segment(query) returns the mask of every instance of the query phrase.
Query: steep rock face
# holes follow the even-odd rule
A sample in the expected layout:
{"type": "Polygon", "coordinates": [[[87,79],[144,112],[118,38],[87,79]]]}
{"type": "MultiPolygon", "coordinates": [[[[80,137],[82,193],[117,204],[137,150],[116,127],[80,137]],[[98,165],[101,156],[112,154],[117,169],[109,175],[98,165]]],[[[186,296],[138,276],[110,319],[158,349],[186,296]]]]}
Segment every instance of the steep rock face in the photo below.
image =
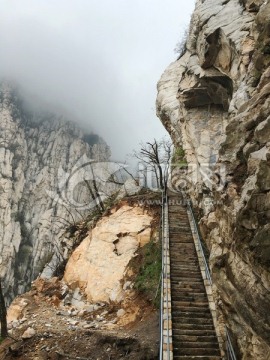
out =
{"type": "MultiPolygon", "coordinates": [[[[16,294],[25,291],[35,277],[42,271],[45,264],[49,262],[57,251],[57,240],[61,235],[66,227],[80,216],[78,210],[67,201],[62,201],[65,188],[65,181],[72,172],[74,166],[82,156],[89,159],[94,158],[103,161],[109,158],[109,150],[107,145],[94,135],[86,136],[76,126],[57,115],[43,112],[30,110],[25,105],[17,91],[7,83],[2,83],[0,90],[0,190],[0,272],[5,280],[5,292],[9,301],[16,294]]],[[[84,203],[89,201],[89,193],[78,183],[73,195],[78,203],[84,203]]]]}
{"type": "Polygon", "coordinates": [[[188,165],[183,177],[181,169],[175,169],[172,175],[172,185],[175,189],[187,191],[200,212],[200,224],[202,233],[210,252],[210,265],[214,281],[218,309],[222,318],[232,332],[235,347],[241,359],[265,359],[270,357],[270,322],[268,310],[270,303],[270,251],[270,235],[269,230],[270,208],[270,141],[270,102],[269,70],[270,58],[269,52],[270,36],[270,1],[206,0],[198,0],[193,14],[185,51],[180,58],[166,69],[158,84],[157,113],[164,125],[171,135],[176,147],[183,146],[188,165]]]}
{"type": "Polygon", "coordinates": [[[138,248],[143,246],[150,241],[151,233],[151,225],[153,217],[145,211],[142,207],[136,206],[123,205],[108,216],[101,219],[94,228],[74,252],[68,261],[64,277],[67,284],[74,288],[80,287],[85,293],[89,301],[96,302],[103,301],[107,302],[111,301],[116,302],[122,301],[124,297],[123,281],[129,262],[134,256],[138,248]]]}

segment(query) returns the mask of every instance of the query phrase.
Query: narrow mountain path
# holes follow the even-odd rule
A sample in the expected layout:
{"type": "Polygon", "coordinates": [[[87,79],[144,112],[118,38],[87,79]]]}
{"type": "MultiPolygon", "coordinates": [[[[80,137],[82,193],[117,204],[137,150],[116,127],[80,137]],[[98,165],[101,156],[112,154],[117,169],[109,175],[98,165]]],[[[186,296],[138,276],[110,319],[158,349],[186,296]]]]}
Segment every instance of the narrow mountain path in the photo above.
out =
{"type": "Polygon", "coordinates": [[[170,258],[171,301],[173,359],[185,359],[216,360],[221,359],[220,351],[212,316],[210,309],[203,279],[200,268],[192,233],[187,213],[186,207],[180,204],[180,197],[169,193],[168,202],[168,215],[170,258]]]}

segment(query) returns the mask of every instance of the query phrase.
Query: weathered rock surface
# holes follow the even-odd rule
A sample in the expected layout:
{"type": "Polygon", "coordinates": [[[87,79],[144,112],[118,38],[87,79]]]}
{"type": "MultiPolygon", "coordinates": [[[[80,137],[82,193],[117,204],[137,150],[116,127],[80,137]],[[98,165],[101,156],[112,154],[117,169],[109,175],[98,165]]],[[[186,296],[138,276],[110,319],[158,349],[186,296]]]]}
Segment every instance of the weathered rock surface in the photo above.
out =
{"type": "Polygon", "coordinates": [[[86,294],[88,300],[95,303],[100,301],[111,302],[118,302],[123,300],[125,284],[122,284],[128,264],[135,254],[138,247],[143,246],[150,241],[151,233],[151,224],[153,217],[146,212],[142,207],[123,205],[108,216],[102,218],[95,227],[72,254],[67,264],[65,272],[64,279],[68,285],[74,288],[80,287],[86,294]]]}
{"type": "Polygon", "coordinates": [[[270,321],[269,316],[270,296],[270,235],[269,231],[270,209],[270,130],[269,126],[270,112],[270,50],[270,1],[198,0],[192,19],[185,53],[167,68],[158,84],[157,113],[166,128],[170,133],[176,147],[183,146],[188,166],[183,183],[179,169],[172,174],[172,187],[188,192],[200,213],[201,230],[210,251],[210,265],[213,276],[218,308],[221,316],[231,331],[235,348],[240,359],[270,359],[270,321]]]}
{"type": "Polygon", "coordinates": [[[5,82],[0,85],[0,228],[0,275],[4,277],[5,293],[8,300],[12,299],[16,294],[24,292],[35,278],[60,250],[58,240],[68,225],[80,217],[80,208],[75,209],[69,201],[73,200],[84,204],[89,202],[89,194],[84,184],[76,183],[72,193],[73,199],[65,199],[67,181],[76,169],[75,165],[83,155],[88,159],[108,160],[109,150],[106,144],[96,135],[86,135],[72,123],[65,120],[62,116],[40,110],[33,110],[24,103],[17,90],[5,82]]]}

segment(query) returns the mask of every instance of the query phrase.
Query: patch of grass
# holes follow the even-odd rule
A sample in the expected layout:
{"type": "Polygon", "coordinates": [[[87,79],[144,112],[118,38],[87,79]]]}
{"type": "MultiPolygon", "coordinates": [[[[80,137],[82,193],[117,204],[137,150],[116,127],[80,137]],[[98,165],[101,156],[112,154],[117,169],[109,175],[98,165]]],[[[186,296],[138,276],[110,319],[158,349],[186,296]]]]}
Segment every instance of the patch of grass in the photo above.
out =
{"type": "Polygon", "coordinates": [[[158,290],[160,279],[162,268],[162,261],[161,246],[159,242],[152,240],[141,249],[140,250],[140,259],[141,257],[139,272],[135,281],[134,285],[137,290],[142,293],[157,307],[159,307],[160,297],[160,287],[158,290]]]}
{"type": "Polygon", "coordinates": [[[186,158],[185,156],[185,152],[183,148],[179,146],[180,147],[178,147],[174,149],[174,153],[172,159],[172,166],[173,168],[178,167],[186,166],[187,164],[186,158]]]}
{"type": "Polygon", "coordinates": [[[107,198],[104,202],[105,212],[109,210],[115,205],[117,204],[117,197],[119,193],[119,191],[116,192],[107,198]]]}

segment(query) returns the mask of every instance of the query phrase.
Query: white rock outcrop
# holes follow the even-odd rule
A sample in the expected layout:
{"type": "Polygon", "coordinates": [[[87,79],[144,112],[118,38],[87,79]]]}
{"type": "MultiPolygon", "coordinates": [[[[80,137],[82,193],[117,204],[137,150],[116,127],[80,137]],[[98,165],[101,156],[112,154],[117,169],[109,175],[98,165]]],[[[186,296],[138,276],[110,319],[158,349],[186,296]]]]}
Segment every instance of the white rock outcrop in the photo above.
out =
{"type": "Polygon", "coordinates": [[[134,206],[124,205],[117,209],[110,215],[102,218],[95,227],[72,254],[67,264],[65,272],[64,279],[68,285],[74,288],[80,287],[85,293],[88,300],[94,303],[101,301],[110,302],[108,301],[118,302],[123,300],[125,284],[123,282],[129,261],[134,257],[138,247],[143,246],[150,241],[151,235],[151,223],[153,219],[142,207],[134,206]]]}

